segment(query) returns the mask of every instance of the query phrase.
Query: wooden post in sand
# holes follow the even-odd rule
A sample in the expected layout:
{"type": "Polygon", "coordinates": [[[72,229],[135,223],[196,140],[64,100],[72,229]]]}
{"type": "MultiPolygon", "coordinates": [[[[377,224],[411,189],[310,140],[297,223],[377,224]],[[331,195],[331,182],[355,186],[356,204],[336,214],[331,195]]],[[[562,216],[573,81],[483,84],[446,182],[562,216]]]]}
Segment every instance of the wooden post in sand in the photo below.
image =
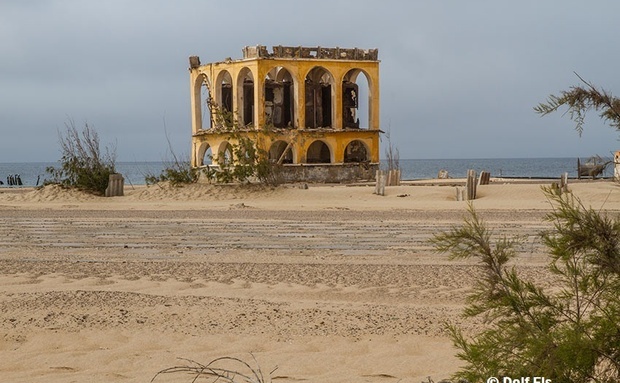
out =
{"type": "Polygon", "coordinates": [[[488,185],[490,182],[490,172],[485,171],[481,171],[479,178],[478,185],[488,185]]]}
{"type": "Polygon", "coordinates": [[[376,170],[376,182],[374,194],[384,196],[385,194],[386,178],[387,178],[386,173],[380,170],[376,170]]]}
{"type": "Polygon", "coordinates": [[[108,186],[105,191],[105,197],[121,196],[125,195],[124,194],[124,179],[122,174],[115,173],[109,175],[109,179],[108,186]]]}
{"type": "Polygon", "coordinates": [[[388,173],[388,180],[386,184],[386,186],[398,186],[400,185],[400,181],[401,173],[400,169],[390,169],[388,173]]]}
{"type": "Polygon", "coordinates": [[[467,175],[466,187],[467,191],[467,200],[474,200],[476,197],[476,171],[472,169],[469,169],[467,175]]]}
{"type": "Polygon", "coordinates": [[[457,201],[461,201],[465,200],[465,193],[466,189],[463,189],[459,187],[456,187],[456,199],[457,201]]]}
{"type": "Polygon", "coordinates": [[[616,182],[620,182],[620,151],[616,151],[614,155],[614,179],[616,182]]]}
{"type": "Polygon", "coordinates": [[[568,192],[568,173],[566,172],[562,174],[560,181],[559,189],[560,193],[564,193],[568,192]]]}

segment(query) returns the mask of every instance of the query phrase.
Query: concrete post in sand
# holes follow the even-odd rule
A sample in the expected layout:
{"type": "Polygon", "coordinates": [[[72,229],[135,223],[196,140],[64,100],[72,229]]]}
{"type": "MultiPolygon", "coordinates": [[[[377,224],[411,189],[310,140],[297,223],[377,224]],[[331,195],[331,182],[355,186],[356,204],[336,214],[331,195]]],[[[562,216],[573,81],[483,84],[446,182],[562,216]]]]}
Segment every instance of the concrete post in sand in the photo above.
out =
{"type": "Polygon", "coordinates": [[[490,172],[484,171],[483,170],[480,174],[479,178],[478,185],[488,185],[490,182],[490,172]]]}
{"type": "Polygon", "coordinates": [[[476,179],[476,171],[472,169],[470,169],[467,173],[466,190],[467,188],[467,200],[474,200],[476,197],[476,186],[477,188],[476,179]]]}
{"type": "Polygon", "coordinates": [[[110,174],[109,179],[108,186],[105,191],[105,197],[121,196],[125,195],[124,194],[124,179],[122,174],[114,173],[116,174],[110,174]]]}
{"type": "Polygon", "coordinates": [[[563,193],[567,193],[568,191],[568,172],[566,172],[562,174],[560,181],[560,192],[563,193]]]}
{"type": "Polygon", "coordinates": [[[614,179],[616,182],[620,182],[620,151],[616,151],[614,155],[614,179]]]}
{"type": "Polygon", "coordinates": [[[385,189],[387,178],[387,176],[385,172],[377,169],[376,174],[376,182],[374,194],[380,195],[383,196],[385,195],[385,189]]]}

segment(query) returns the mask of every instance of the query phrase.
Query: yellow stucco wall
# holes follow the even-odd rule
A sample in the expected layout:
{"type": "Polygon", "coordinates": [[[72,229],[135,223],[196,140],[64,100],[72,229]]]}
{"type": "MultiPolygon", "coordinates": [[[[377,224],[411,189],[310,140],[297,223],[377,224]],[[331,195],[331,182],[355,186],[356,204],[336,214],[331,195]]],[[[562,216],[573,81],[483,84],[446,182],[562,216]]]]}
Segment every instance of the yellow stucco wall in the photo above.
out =
{"type": "Polygon", "coordinates": [[[269,151],[271,145],[277,141],[292,143],[293,163],[302,164],[306,162],[308,149],[313,142],[319,140],[326,144],[330,151],[330,163],[339,164],[345,162],[345,150],[352,141],[362,143],[367,153],[366,162],[379,163],[379,136],[380,132],[379,113],[379,60],[355,60],[304,58],[272,58],[258,57],[200,65],[193,65],[190,69],[190,76],[192,128],[192,166],[201,166],[206,162],[205,153],[210,147],[215,164],[219,163],[217,154],[223,151],[227,143],[236,144],[236,137],[247,136],[254,140],[260,148],[269,151]],[[274,67],[292,79],[293,89],[290,95],[293,111],[292,127],[279,129],[267,128],[265,105],[265,85],[269,73],[274,74],[274,67]],[[219,106],[223,105],[221,86],[222,82],[229,83],[232,90],[232,110],[239,121],[250,117],[244,115],[243,82],[245,78],[251,78],[253,85],[253,108],[252,123],[246,126],[235,124],[235,135],[225,131],[219,126],[212,126],[205,103],[205,91],[209,93],[214,103],[219,106]],[[329,78],[331,94],[331,126],[308,130],[306,120],[306,76],[317,71],[329,78]],[[355,82],[359,76],[365,76],[368,86],[368,116],[359,116],[360,124],[366,128],[344,128],[343,123],[343,91],[342,83],[347,80],[355,82]]]}

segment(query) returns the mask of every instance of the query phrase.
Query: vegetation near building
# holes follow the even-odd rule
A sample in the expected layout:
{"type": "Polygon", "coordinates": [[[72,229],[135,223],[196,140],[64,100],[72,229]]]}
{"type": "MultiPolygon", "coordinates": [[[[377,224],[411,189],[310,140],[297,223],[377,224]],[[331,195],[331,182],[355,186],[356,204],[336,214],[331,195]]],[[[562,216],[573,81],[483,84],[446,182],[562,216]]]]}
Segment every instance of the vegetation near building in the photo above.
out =
{"type": "Polygon", "coordinates": [[[218,170],[241,164],[251,157],[246,151],[253,150],[265,169],[269,165],[277,166],[280,177],[287,181],[339,182],[373,178],[379,166],[379,63],[377,50],[330,48],[289,47],[277,46],[270,53],[264,45],[243,48],[243,58],[201,65],[198,56],[190,57],[190,70],[192,125],[191,165],[196,168],[207,167],[218,170]]]}

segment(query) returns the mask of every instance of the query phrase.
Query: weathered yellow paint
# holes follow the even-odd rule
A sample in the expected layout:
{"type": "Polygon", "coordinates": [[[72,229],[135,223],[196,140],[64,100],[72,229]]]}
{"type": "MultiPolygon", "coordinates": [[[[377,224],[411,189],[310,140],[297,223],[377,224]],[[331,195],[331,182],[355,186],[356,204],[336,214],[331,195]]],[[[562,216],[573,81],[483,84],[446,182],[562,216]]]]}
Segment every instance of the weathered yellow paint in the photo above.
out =
{"type": "MultiPolygon", "coordinates": [[[[235,144],[238,137],[248,137],[255,141],[258,147],[268,152],[276,142],[282,141],[292,149],[292,164],[304,164],[308,162],[308,150],[314,141],[321,140],[330,150],[330,164],[341,164],[352,161],[346,158],[346,147],[354,141],[357,147],[363,146],[366,156],[363,162],[379,163],[379,137],[380,131],[379,110],[379,62],[374,51],[374,56],[364,56],[360,59],[350,58],[368,51],[315,48],[299,48],[274,47],[274,54],[269,54],[263,46],[245,48],[243,59],[199,65],[197,56],[190,58],[190,96],[192,120],[192,153],[191,162],[194,167],[203,165],[206,151],[211,148],[214,164],[223,164],[222,156],[227,144],[235,144]],[[368,116],[361,116],[358,123],[365,128],[345,127],[343,113],[345,109],[343,87],[345,83],[355,83],[359,76],[365,76],[368,84],[368,116]],[[200,93],[208,91],[214,105],[221,110],[232,107],[234,118],[234,135],[224,127],[213,122],[218,117],[206,107],[206,96],[200,93]],[[292,112],[292,117],[286,126],[275,127],[277,121],[287,120],[292,112]],[[251,89],[253,102],[245,101],[246,89],[251,89]],[[275,54],[276,50],[288,49],[297,53],[291,54],[275,54]],[[329,121],[329,127],[317,126],[318,121],[329,121]],[[306,121],[307,110],[313,113],[309,116],[315,121],[306,121]],[[308,56],[309,51],[318,52],[315,57],[308,56]],[[312,92],[310,100],[306,99],[306,92],[312,92]],[[333,55],[329,59],[321,55],[333,55]]],[[[348,108],[346,113],[352,113],[353,108],[348,108]]],[[[351,92],[356,98],[360,92],[351,92]]]]}

